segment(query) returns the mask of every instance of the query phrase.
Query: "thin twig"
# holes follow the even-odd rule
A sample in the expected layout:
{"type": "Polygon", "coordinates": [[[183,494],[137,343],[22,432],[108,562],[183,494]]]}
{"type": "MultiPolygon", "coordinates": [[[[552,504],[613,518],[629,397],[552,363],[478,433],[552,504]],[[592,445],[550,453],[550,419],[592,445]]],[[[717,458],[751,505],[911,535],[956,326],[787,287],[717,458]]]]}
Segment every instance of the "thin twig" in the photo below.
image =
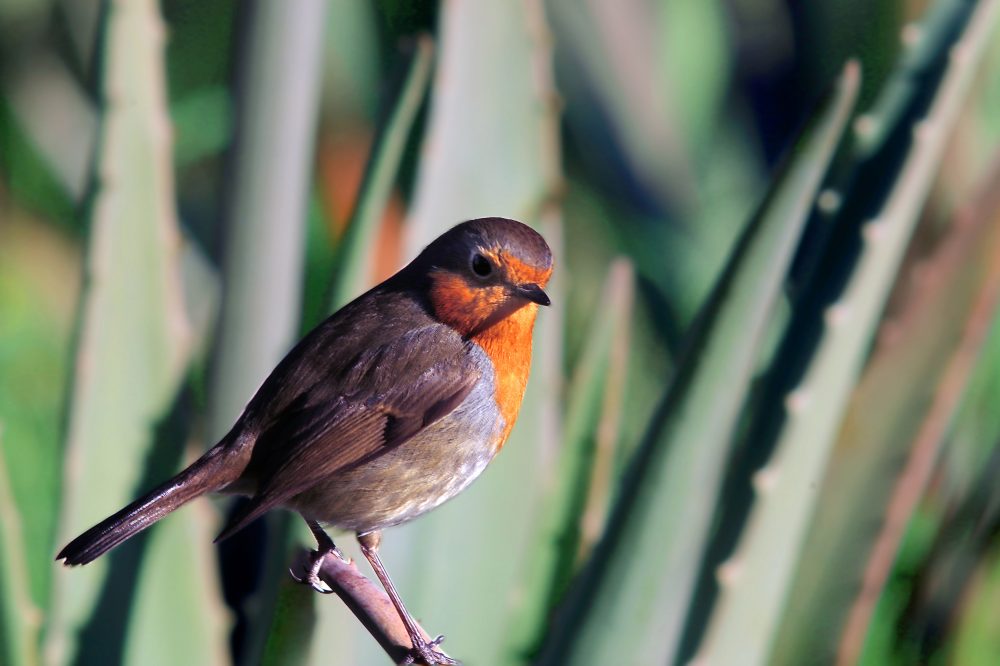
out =
{"type": "MultiPolygon", "coordinates": [[[[327,556],[318,575],[342,600],[396,664],[404,664],[411,655],[411,643],[405,627],[388,596],[379,586],[361,573],[354,561],[346,562],[334,556],[327,556]]],[[[309,552],[303,550],[292,568],[301,578],[309,568],[309,552]]],[[[431,638],[421,626],[420,631],[425,640],[430,641],[431,638]]],[[[438,646],[437,651],[444,653],[438,646]]]]}

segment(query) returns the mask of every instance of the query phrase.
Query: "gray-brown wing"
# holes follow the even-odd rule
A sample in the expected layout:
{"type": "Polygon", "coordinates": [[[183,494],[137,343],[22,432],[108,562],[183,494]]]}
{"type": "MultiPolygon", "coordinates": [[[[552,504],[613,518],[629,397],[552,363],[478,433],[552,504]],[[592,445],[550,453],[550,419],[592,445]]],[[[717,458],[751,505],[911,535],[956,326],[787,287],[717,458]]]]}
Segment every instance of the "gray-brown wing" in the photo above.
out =
{"type": "Polygon", "coordinates": [[[371,460],[400,445],[459,406],[479,381],[481,373],[468,363],[464,347],[443,341],[433,332],[417,332],[375,349],[357,362],[352,370],[353,391],[344,390],[338,395],[328,396],[323,389],[304,393],[263,432],[255,445],[257,492],[241,510],[233,515],[218,539],[226,538],[272,508],[305,491],[336,473],[371,460]]]}

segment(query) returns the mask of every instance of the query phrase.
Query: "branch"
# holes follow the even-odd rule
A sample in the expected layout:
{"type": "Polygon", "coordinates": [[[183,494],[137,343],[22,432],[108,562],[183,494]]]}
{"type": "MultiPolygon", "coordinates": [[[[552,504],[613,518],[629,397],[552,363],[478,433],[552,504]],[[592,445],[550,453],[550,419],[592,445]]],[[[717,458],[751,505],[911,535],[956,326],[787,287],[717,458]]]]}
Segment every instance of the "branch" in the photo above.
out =
{"type": "MultiPolygon", "coordinates": [[[[335,556],[325,557],[319,576],[342,600],[396,664],[405,664],[410,656],[411,644],[407,630],[387,594],[376,584],[363,575],[353,561],[346,562],[335,556]]],[[[302,550],[292,567],[300,578],[308,571],[310,551],[302,550]]],[[[417,624],[425,640],[430,641],[430,636],[417,624]]]]}

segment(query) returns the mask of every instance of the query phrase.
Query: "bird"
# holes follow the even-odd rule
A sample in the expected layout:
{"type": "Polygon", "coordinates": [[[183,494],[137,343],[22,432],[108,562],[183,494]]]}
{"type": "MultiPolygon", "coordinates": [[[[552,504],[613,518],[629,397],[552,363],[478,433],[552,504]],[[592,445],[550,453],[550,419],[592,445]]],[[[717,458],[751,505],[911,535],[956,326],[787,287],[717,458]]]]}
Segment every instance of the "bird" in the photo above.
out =
{"type": "Polygon", "coordinates": [[[196,497],[214,492],[247,496],[251,499],[232,513],[216,541],[227,538],[273,508],[281,507],[301,514],[318,542],[303,582],[322,592],[331,591],[318,575],[325,557],[340,554],[324,527],[352,532],[403,622],[412,643],[409,659],[430,664],[458,664],[437,649],[444,636],[427,641],[406,609],[378,555],[382,530],[414,519],[457,495],[479,476],[508,439],[522,403],[531,364],[533,330],[539,307],[551,305],[545,290],[553,270],[553,254],[543,237],[530,227],[513,219],[490,217],[464,221],[440,235],[401,270],[329,316],[306,335],[283,358],[259,387],[227,434],[189,467],[71,541],[55,557],[67,566],[87,564],[196,497]]]}

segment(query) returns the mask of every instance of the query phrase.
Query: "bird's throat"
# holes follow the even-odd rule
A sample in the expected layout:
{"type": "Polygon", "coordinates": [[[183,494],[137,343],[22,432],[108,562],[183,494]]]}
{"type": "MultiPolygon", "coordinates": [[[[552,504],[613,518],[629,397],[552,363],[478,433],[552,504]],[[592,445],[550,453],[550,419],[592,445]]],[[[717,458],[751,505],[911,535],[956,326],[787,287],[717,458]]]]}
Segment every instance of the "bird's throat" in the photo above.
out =
{"type": "Polygon", "coordinates": [[[504,422],[503,429],[495,445],[498,452],[506,441],[517,418],[524,394],[531,364],[532,342],[532,331],[538,307],[532,303],[522,307],[507,317],[472,336],[471,340],[480,346],[490,358],[495,371],[495,399],[504,422]]]}

